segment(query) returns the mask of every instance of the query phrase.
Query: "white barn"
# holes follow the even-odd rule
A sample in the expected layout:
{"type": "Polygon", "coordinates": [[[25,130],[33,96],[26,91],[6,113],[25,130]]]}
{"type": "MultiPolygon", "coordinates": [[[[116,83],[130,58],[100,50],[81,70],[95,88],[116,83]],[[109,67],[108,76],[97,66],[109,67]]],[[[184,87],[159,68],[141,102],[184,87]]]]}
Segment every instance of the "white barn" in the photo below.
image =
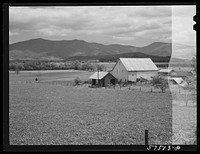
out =
{"type": "Polygon", "coordinates": [[[138,78],[143,78],[149,80],[151,80],[151,76],[152,77],[158,74],[158,69],[157,67],[150,58],[119,58],[119,61],[116,63],[111,72],[118,80],[119,82],[120,80],[123,82],[130,81],[134,81],[134,83],[137,79],[138,78]]]}

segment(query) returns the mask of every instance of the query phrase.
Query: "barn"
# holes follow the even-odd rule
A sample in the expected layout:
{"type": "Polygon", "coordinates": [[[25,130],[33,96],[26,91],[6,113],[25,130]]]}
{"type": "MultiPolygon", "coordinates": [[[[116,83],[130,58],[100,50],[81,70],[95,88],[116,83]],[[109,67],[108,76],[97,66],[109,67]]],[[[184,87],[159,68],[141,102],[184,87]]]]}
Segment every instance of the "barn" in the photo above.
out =
{"type": "Polygon", "coordinates": [[[152,77],[158,74],[158,69],[157,67],[150,58],[119,58],[118,62],[116,63],[111,72],[113,76],[115,76],[118,80],[123,82],[130,81],[136,82],[136,80],[141,78],[149,80],[151,80],[151,76],[152,77]]]}
{"type": "Polygon", "coordinates": [[[117,79],[109,72],[96,72],[89,77],[91,80],[92,78],[92,86],[97,85],[98,85],[98,81],[99,81],[99,85],[102,87],[106,87],[111,84],[114,85],[117,83],[117,79]]]}

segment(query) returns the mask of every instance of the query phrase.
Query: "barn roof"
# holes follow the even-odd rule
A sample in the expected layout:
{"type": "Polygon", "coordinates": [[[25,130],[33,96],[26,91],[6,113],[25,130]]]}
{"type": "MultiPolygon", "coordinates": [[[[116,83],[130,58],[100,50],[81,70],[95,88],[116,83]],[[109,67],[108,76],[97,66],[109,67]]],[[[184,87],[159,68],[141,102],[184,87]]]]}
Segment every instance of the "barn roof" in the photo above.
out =
{"type": "Polygon", "coordinates": [[[108,74],[110,73],[108,72],[96,72],[89,77],[91,79],[102,79],[108,74]],[[99,76],[99,77],[98,78],[98,76],[99,76]]]}
{"type": "Polygon", "coordinates": [[[150,58],[120,58],[120,60],[123,64],[124,66],[127,70],[128,71],[157,71],[158,69],[157,67],[150,58]]]}

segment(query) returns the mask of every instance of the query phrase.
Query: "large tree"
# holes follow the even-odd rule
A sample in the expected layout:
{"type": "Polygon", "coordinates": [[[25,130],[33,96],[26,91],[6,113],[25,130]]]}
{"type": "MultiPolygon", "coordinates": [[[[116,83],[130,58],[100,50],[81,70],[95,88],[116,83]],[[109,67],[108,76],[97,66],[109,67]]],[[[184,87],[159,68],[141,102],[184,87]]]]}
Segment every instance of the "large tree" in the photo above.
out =
{"type": "Polygon", "coordinates": [[[22,63],[17,63],[14,68],[16,74],[19,74],[20,71],[24,69],[24,67],[22,63]]]}

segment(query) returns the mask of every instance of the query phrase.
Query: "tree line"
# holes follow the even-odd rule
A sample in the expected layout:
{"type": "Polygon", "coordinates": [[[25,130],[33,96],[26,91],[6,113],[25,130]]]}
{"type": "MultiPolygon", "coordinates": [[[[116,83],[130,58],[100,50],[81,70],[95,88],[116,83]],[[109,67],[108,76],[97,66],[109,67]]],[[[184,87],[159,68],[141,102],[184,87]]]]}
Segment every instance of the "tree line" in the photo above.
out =
{"type": "MultiPolygon", "coordinates": [[[[96,71],[97,69],[97,64],[86,62],[83,63],[77,60],[76,61],[66,62],[58,62],[40,61],[10,61],[9,64],[9,70],[13,71],[30,70],[66,70],[70,69],[79,70],[96,71]]],[[[105,70],[105,66],[100,64],[99,69],[101,71],[105,70]]]]}
{"type": "Polygon", "coordinates": [[[129,54],[126,54],[128,55],[124,54],[109,56],[103,56],[99,58],[99,61],[102,62],[110,62],[108,61],[113,62],[117,62],[119,58],[151,58],[152,61],[156,63],[156,62],[169,63],[171,56],[162,57],[160,56],[152,56],[148,55],[148,56],[145,54],[140,54],[142,55],[138,54],[133,53],[129,54]]]}

